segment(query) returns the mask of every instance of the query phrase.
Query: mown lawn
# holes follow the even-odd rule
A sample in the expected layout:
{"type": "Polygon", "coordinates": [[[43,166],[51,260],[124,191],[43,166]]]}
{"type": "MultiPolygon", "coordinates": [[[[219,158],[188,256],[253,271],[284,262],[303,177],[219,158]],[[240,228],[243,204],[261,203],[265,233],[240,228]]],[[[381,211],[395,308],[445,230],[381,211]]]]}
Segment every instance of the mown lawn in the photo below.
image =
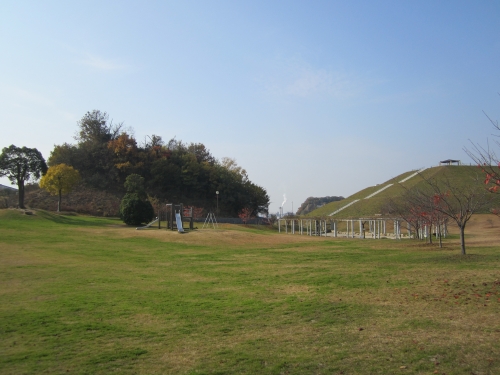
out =
{"type": "Polygon", "coordinates": [[[487,243],[471,241],[467,256],[461,258],[456,238],[448,239],[443,249],[414,241],[326,239],[286,235],[256,228],[228,226],[218,230],[204,229],[185,234],[155,229],[140,231],[123,226],[118,220],[58,215],[41,211],[30,217],[14,210],[0,210],[0,374],[9,374],[359,374],[500,374],[500,235],[487,243]]]}

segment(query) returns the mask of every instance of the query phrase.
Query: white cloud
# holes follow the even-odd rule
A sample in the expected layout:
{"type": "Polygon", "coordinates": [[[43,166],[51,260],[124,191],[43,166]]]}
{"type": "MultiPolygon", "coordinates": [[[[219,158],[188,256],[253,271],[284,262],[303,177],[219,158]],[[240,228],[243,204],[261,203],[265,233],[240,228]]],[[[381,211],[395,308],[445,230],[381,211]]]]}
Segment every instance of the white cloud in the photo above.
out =
{"type": "Polygon", "coordinates": [[[354,75],[331,70],[315,68],[308,64],[291,60],[290,62],[275,62],[272,70],[274,71],[269,79],[264,79],[266,90],[269,95],[275,97],[327,97],[338,99],[348,99],[356,96],[362,93],[371,85],[375,83],[373,80],[362,80],[354,75]]]}

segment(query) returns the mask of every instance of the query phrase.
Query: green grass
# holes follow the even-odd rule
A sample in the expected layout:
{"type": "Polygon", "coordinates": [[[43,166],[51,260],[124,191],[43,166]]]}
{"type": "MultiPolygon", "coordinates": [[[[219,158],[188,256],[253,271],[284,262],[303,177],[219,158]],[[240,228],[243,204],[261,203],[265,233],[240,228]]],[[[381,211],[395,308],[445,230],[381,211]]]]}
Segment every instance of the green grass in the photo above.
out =
{"type": "Polygon", "coordinates": [[[497,240],[491,246],[471,247],[467,257],[460,257],[455,238],[448,240],[443,250],[417,242],[332,239],[277,234],[262,228],[224,225],[220,230],[196,230],[183,235],[170,231],[153,229],[141,231],[125,227],[117,220],[76,216],[63,216],[40,211],[35,216],[24,216],[13,210],[0,210],[0,373],[5,374],[155,374],[390,374],[394,373],[417,374],[445,373],[449,374],[500,373],[500,281],[500,253],[497,240]]]}
{"type": "MultiPolygon", "coordinates": [[[[305,216],[314,217],[324,217],[355,200],[361,200],[331,217],[338,218],[352,218],[367,217],[379,214],[384,214],[384,206],[389,198],[396,199],[406,191],[397,183],[415,172],[413,171],[404,173],[381,184],[366,188],[352,195],[341,201],[332,202],[311,212],[305,216]],[[371,194],[389,184],[394,185],[368,199],[363,199],[371,194]]],[[[478,177],[481,182],[484,176],[477,167],[467,166],[441,166],[427,169],[421,173],[425,178],[432,179],[438,179],[447,178],[453,186],[462,187],[471,183],[472,179],[478,177]]],[[[417,175],[402,184],[408,189],[415,187],[421,187],[426,184],[421,177],[417,175]]],[[[496,207],[500,206],[500,195],[497,195],[491,206],[496,207]]],[[[485,213],[489,212],[489,207],[483,212],[485,213]]],[[[486,188],[482,184],[478,188],[486,188]]]]}

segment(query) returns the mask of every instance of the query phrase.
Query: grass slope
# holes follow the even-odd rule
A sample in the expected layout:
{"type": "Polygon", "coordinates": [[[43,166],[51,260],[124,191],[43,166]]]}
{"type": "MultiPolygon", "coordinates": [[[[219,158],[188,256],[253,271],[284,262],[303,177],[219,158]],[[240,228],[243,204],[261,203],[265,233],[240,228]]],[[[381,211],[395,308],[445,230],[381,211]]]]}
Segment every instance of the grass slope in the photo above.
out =
{"type": "Polygon", "coordinates": [[[471,255],[459,257],[457,239],[448,239],[442,251],[411,241],[363,241],[289,236],[247,227],[224,226],[219,230],[200,230],[181,235],[175,232],[154,229],[139,231],[125,227],[117,220],[75,216],[61,216],[40,211],[33,216],[24,216],[13,210],[0,210],[0,373],[5,374],[244,374],[353,374],[422,373],[485,374],[500,373],[500,255],[498,244],[499,220],[478,222],[474,228],[489,231],[489,237],[470,237],[471,255]]]}
{"type": "MultiPolygon", "coordinates": [[[[342,207],[359,198],[359,201],[336,214],[331,218],[355,218],[372,216],[378,214],[384,214],[383,208],[388,198],[396,198],[402,195],[404,190],[398,182],[416,172],[411,171],[402,174],[379,185],[366,188],[354,194],[339,202],[333,202],[317,209],[305,216],[312,217],[322,217],[327,216],[342,207]],[[389,184],[393,185],[376,195],[368,199],[363,199],[371,194],[389,184]]],[[[478,177],[483,177],[478,168],[470,166],[442,166],[425,169],[421,174],[426,178],[441,179],[446,178],[451,182],[459,186],[463,186],[469,183],[474,178],[478,177]]],[[[418,175],[401,184],[406,188],[410,188],[426,185],[421,176],[418,175]]],[[[495,197],[494,206],[500,206],[500,194],[495,197]]],[[[483,185],[478,188],[484,188],[483,185]]]]}

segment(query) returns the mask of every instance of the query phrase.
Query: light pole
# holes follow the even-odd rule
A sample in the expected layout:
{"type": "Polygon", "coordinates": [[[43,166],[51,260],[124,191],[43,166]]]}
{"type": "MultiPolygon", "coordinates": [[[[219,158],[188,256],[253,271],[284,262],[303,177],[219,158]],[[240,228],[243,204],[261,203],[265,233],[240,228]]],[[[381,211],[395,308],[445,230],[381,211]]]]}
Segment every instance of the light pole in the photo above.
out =
{"type": "Polygon", "coordinates": [[[218,201],[219,191],[216,191],[217,204],[217,208],[216,211],[218,215],[218,201]]]}

